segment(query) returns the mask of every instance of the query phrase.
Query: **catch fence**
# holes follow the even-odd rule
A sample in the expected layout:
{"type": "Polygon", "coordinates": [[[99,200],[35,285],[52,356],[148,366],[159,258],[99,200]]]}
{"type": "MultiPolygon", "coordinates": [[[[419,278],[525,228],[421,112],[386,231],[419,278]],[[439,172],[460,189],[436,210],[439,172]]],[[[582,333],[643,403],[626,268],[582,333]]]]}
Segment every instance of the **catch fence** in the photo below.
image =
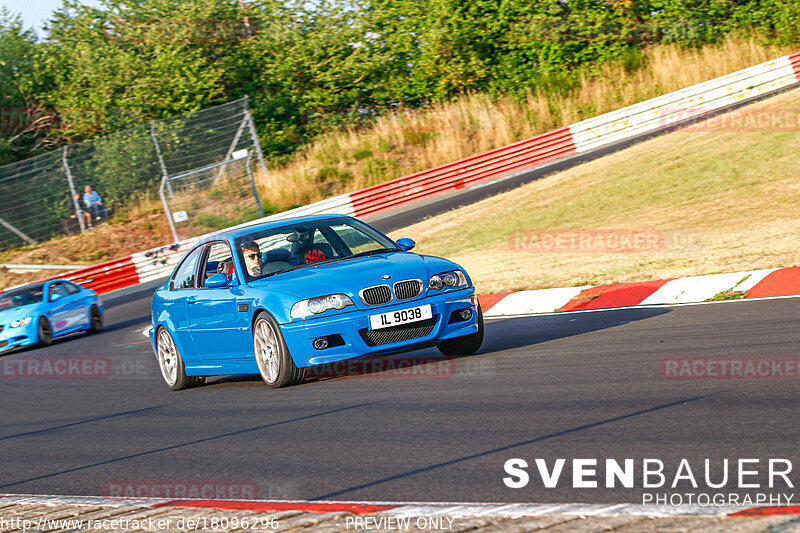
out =
{"type": "MultiPolygon", "coordinates": [[[[58,235],[68,235],[86,231],[109,216],[147,198],[158,198],[160,189],[170,187],[198,170],[219,165],[228,171],[217,170],[212,176],[231,183],[231,170],[236,169],[240,182],[243,175],[253,184],[251,162],[267,172],[246,97],[224,104],[195,112],[159,120],[104,137],[72,145],[28,159],[0,167],[0,250],[46,240],[58,235]],[[85,202],[84,194],[87,185],[102,197],[102,205],[91,209],[85,202]]],[[[233,199],[205,194],[220,190],[216,187],[196,188],[201,197],[195,203],[208,211],[214,203],[219,205],[218,213],[231,212],[232,218],[216,217],[188,217],[183,227],[169,214],[170,207],[164,203],[174,240],[227,226],[249,217],[254,219],[264,215],[254,187],[249,185],[245,188],[252,196],[244,201],[239,197],[242,187],[231,189],[237,197],[233,199]],[[231,211],[226,204],[231,201],[247,204],[249,208],[231,211]]]]}

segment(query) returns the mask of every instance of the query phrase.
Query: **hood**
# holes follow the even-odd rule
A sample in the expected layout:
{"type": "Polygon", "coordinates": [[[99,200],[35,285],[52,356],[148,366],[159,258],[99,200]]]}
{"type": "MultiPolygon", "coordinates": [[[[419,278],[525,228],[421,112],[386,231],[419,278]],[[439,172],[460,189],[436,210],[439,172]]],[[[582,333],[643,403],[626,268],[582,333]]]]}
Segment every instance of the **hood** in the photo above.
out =
{"type": "Polygon", "coordinates": [[[0,325],[8,325],[10,322],[30,316],[34,316],[41,314],[39,308],[42,304],[41,302],[39,303],[30,304],[14,308],[0,311],[0,325]]]}
{"type": "Polygon", "coordinates": [[[283,292],[300,300],[329,294],[342,293],[347,294],[355,301],[359,290],[368,287],[410,279],[420,279],[427,286],[428,279],[434,274],[459,267],[453,263],[437,257],[420,255],[407,252],[389,252],[315,266],[311,266],[261,279],[250,283],[251,287],[262,287],[283,292]],[[385,275],[392,276],[387,281],[381,278],[385,275]]]}

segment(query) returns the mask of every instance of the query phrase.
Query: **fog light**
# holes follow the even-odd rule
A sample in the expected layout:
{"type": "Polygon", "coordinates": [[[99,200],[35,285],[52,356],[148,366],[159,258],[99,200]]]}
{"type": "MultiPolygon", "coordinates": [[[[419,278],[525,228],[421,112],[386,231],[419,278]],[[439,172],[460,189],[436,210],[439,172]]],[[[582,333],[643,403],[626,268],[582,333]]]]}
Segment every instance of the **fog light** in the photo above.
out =
{"type": "Polygon", "coordinates": [[[461,319],[465,321],[470,319],[472,315],[472,311],[471,308],[465,308],[460,311],[460,313],[461,319]]]}
{"type": "Polygon", "coordinates": [[[319,338],[318,338],[313,341],[313,345],[315,349],[322,350],[328,347],[329,343],[327,337],[321,337],[319,338]]]}

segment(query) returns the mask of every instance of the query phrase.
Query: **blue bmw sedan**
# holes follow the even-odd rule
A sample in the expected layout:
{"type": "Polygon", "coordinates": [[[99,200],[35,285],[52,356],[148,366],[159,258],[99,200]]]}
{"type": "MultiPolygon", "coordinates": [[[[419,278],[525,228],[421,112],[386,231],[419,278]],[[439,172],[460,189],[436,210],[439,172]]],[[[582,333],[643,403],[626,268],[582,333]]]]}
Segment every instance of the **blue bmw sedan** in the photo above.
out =
{"type": "Polygon", "coordinates": [[[79,331],[97,332],[103,327],[103,303],[94,291],[62,279],[55,279],[19,287],[0,294],[0,352],[31,345],[46,346],[55,338],[79,331]]]}
{"type": "Polygon", "coordinates": [[[470,355],[479,349],[483,340],[483,318],[471,280],[459,265],[441,258],[411,253],[414,243],[410,238],[393,241],[374,228],[350,216],[324,215],[267,222],[216,234],[204,239],[185,254],[165,284],[153,293],[151,342],[165,382],[174,391],[201,384],[208,375],[259,374],[270,387],[278,388],[302,381],[305,369],[349,359],[406,351],[434,345],[445,355],[470,355]]]}

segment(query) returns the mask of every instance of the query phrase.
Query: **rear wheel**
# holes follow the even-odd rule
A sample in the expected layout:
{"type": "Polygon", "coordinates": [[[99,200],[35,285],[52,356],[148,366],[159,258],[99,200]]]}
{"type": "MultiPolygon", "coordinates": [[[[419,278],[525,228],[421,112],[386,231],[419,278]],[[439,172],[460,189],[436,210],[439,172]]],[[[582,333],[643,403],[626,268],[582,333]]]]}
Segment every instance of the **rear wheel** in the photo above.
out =
{"type": "Polygon", "coordinates": [[[36,346],[40,347],[49,346],[52,342],[52,332],[50,324],[48,320],[43,316],[39,318],[37,330],[38,334],[38,340],[36,346]]]}
{"type": "Polygon", "coordinates": [[[162,376],[171,390],[176,391],[200,385],[204,382],[205,378],[203,377],[186,376],[184,363],[180,354],[167,328],[161,327],[158,331],[156,339],[157,347],[157,358],[162,376]]]}
{"type": "Polygon", "coordinates": [[[446,340],[439,345],[439,349],[442,354],[449,356],[462,356],[474,354],[481,347],[484,336],[484,320],[480,306],[479,304],[477,309],[478,315],[478,331],[474,333],[464,336],[446,340]]]}
{"type": "Polygon", "coordinates": [[[90,309],[90,325],[89,332],[94,333],[98,332],[102,329],[103,325],[102,315],[101,314],[98,307],[96,305],[92,305],[90,309]]]}
{"type": "Polygon", "coordinates": [[[301,373],[294,363],[277,324],[268,313],[262,312],[256,318],[253,327],[253,334],[254,354],[261,377],[267,385],[273,388],[278,388],[293,385],[300,382],[302,378],[301,373]]]}

